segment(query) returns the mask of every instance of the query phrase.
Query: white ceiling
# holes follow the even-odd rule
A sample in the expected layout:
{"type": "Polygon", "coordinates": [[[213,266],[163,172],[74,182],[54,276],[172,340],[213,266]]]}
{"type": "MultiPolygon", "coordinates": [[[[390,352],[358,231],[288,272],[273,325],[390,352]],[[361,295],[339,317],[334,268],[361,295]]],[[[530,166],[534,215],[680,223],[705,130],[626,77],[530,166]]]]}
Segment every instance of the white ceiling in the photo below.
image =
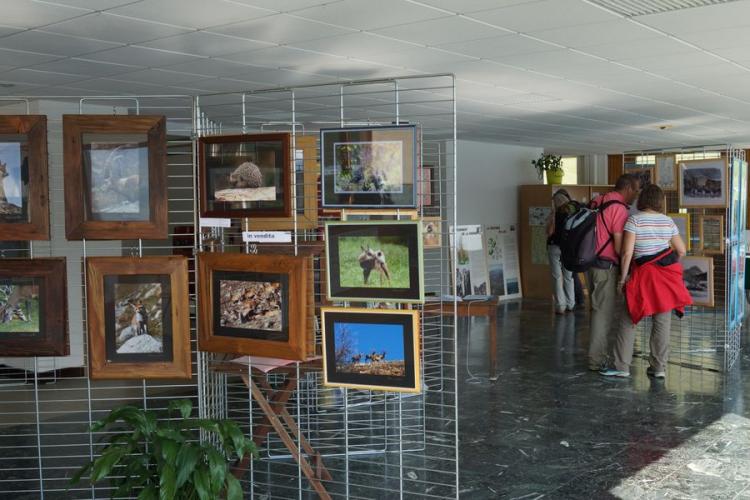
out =
{"type": "Polygon", "coordinates": [[[723,143],[750,145],[750,0],[171,0],[3,0],[0,22],[0,95],[55,95],[189,94],[252,89],[351,79],[453,72],[458,78],[459,133],[462,138],[539,146],[565,153],[611,152],[653,147],[723,143]]]}

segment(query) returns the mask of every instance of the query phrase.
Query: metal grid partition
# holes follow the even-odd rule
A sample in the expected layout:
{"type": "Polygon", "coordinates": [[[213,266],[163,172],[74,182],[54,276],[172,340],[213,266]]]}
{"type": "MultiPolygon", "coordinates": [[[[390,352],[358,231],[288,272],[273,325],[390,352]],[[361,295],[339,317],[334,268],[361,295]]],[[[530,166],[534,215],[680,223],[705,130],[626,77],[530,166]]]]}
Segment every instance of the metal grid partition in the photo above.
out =
{"type": "MultiPolygon", "coordinates": [[[[304,465],[295,461],[284,436],[280,436],[246,386],[248,379],[256,379],[263,360],[247,361],[237,374],[218,373],[217,366],[230,356],[201,353],[206,399],[201,403],[207,414],[225,414],[244,425],[261,445],[259,460],[249,463],[243,474],[243,485],[253,498],[309,498],[328,495],[334,498],[458,498],[456,351],[455,317],[425,310],[421,306],[423,393],[416,395],[323,387],[321,371],[301,363],[290,365],[281,373],[274,371],[261,377],[259,384],[274,395],[271,401],[288,400],[288,410],[302,434],[289,433],[293,445],[303,450],[312,463],[317,455],[330,476],[321,482],[324,494],[305,477],[304,465]],[[222,394],[225,400],[208,402],[209,394],[222,394]]],[[[265,227],[262,220],[233,220],[231,229],[202,229],[202,249],[229,252],[315,254],[313,281],[315,304],[310,306],[311,328],[318,353],[322,336],[316,308],[325,303],[324,255],[315,253],[322,243],[324,221],[356,218],[365,220],[388,216],[319,209],[316,221],[310,221],[304,207],[312,199],[320,205],[319,179],[304,176],[307,162],[319,162],[318,133],[321,128],[400,124],[418,124],[421,163],[432,168],[430,179],[419,181],[418,197],[429,202],[419,204],[418,216],[441,217],[443,235],[441,247],[425,250],[425,289],[437,299],[451,292],[450,263],[452,251],[446,231],[455,219],[456,120],[454,78],[449,74],[422,77],[350,82],[229,94],[204,95],[196,98],[196,127],[199,136],[289,131],[294,153],[294,190],[292,243],[281,246],[250,245],[242,242],[242,231],[265,227]]],[[[411,217],[409,211],[397,211],[396,218],[411,217]]],[[[385,305],[370,303],[366,307],[381,307],[385,305]]]]}
{"type": "MultiPolygon", "coordinates": [[[[744,221],[736,221],[731,214],[733,193],[742,193],[741,203],[744,214],[746,186],[738,180],[743,176],[733,176],[734,161],[745,162],[745,151],[726,145],[714,145],[688,148],[674,148],[626,152],[623,159],[626,166],[652,167],[659,155],[674,155],[678,162],[714,158],[725,158],[729,167],[727,175],[727,208],[681,208],[677,191],[666,191],[666,213],[689,213],[691,247],[687,255],[701,255],[699,216],[724,216],[725,252],[709,256],[713,258],[714,307],[690,306],[681,320],[673,320],[671,326],[669,362],[681,366],[716,371],[727,371],[738,358],[740,351],[740,332],[742,320],[733,324],[730,320],[729,304],[732,291],[730,287],[732,270],[731,256],[733,251],[741,253],[744,266],[744,221]],[[730,235],[743,233],[742,238],[734,238],[730,235]]],[[[650,318],[646,318],[639,326],[635,347],[637,355],[648,357],[649,347],[650,318]]]]}

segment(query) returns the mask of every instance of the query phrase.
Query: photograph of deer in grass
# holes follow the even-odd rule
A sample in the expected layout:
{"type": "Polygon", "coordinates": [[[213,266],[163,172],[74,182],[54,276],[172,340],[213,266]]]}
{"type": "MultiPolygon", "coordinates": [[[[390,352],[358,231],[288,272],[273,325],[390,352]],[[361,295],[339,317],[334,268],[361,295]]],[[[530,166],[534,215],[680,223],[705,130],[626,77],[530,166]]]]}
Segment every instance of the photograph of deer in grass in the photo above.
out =
{"type": "Polygon", "coordinates": [[[403,143],[399,141],[374,141],[372,142],[350,142],[334,143],[333,149],[334,155],[334,193],[403,193],[403,143]]]}
{"type": "Polygon", "coordinates": [[[24,145],[20,142],[0,142],[0,222],[24,222],[28,216],[28,172],[24,170],[24,145]]]}
{"type": "Polygon", "coordinates": [[[40,331],[39,312],[39,285],[33,284],[33,280],[0,280],[0,333],[18,333],[23,332],[34,333],[40,331]]]}
{"type": "Polygon", "coordinates": [[[116,283],[114,287],[115,329],[115,345],[117,354],[163,353],[162,302],[162,285],[158,283],[116,283]]]}
{"type": "Polygon", "coordinates": [[[282,331],[282,305],[281,284],[277,282],[264,282],[229,280],[221,280],[219,285],[220,319],[221,326],[233,328],[274,331],[282,331]]]}
{"type": "Polygon", "coordinates": [[[141,220],[148,219],[149,200],[148,177],[148,149],[146,141],[129,143],[93,141],[85,145],[84,156],[85,172],[90,192],[90,212],[94,218],[107,218],[105,214],[117,214],[132,220],[141,220]]]}
{"type": "Polygon", "coordinates": [[[402,377],[406,374],[404,349],[404,325],[392,324],[378,324],[337,322],[334,326],[336,372],[386,376],[402,377]]]}
{"type": "Polygon", "coordinates": [[[353,288],[369,287],[374,288],[410,288],[410,275],[409,250],[406,238],[395,236],[370,237],[364,236],[343,236],[338,239],[340,283],[342,287],[353,288]]]}

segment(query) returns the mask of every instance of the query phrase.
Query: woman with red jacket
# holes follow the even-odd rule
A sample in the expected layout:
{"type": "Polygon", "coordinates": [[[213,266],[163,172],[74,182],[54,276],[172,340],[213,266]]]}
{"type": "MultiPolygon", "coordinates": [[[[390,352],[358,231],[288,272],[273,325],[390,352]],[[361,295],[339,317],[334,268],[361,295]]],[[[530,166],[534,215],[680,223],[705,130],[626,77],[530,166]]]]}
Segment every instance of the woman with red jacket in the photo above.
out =
{"type": "Polygon", "coordinates": [[[663,213],[664,193],[656,184],[648,184],[640,193],[637,204],[639,212],[629,217],[624,228],[621,261],[619,287],[625,295],[625,310],[622,315],[618,334],[614,348],[614,368],[601,371],[603,376],[629,377],[634,345],[636,326],[644,316],[652,318],[648,375],[657,378],[665,378],[668,354],[672,310],[682,317],[685,306],[691,304],[692,300],[684,284],[682,266],[679,261],[687,252],[674,221],[663,213]]]}

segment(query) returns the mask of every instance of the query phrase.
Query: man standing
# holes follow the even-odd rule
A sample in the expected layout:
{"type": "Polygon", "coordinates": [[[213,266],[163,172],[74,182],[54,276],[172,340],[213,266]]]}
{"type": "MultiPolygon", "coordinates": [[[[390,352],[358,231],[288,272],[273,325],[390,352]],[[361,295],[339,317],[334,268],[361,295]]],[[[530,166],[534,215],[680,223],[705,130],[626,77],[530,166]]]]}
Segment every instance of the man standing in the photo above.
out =
{"type": "Polygon", "coordinates": [[[591,307],[589,362],[589,370],[598,371],[606,366],[611,336],[611,328],[618,298],[617,285],[619,277],[619,259],[622,242],[622,234],[628,215],[628,206],[632,204],[638,196],[639,182],[635,176],[624,174],[618,178],[614,190],[592,201],[593,207],[599,207],[609,202],[599,213],[596,230],[598,261],[586,274],[590,293],[591,307]]]}

